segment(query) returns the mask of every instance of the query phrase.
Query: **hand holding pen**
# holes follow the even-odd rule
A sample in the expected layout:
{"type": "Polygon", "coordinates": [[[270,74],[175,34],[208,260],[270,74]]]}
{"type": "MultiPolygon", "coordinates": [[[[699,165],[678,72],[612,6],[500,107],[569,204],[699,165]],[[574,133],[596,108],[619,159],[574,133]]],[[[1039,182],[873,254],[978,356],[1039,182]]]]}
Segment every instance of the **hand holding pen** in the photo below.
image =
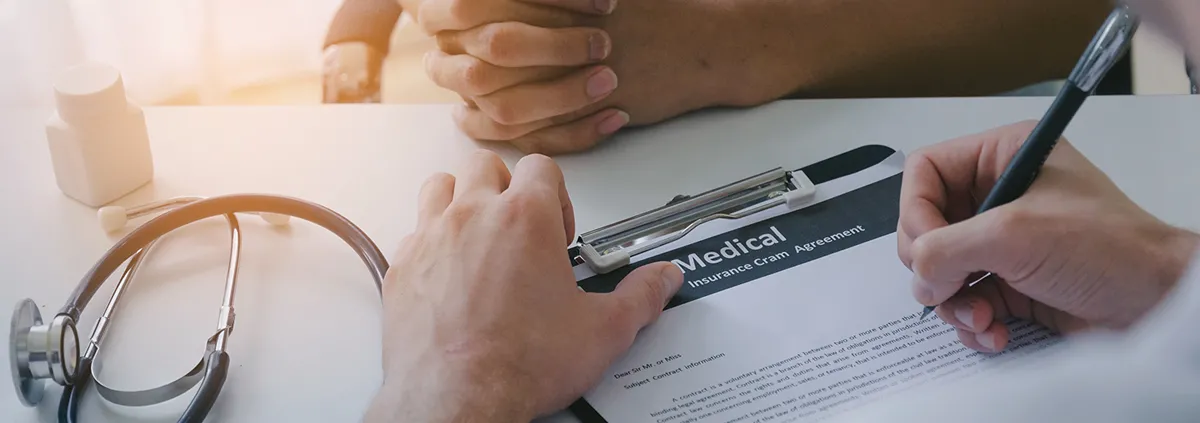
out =
{"type": "MultiPolygon", "coordinates": [[[[1121,6],[1112,12],[1087,48],[1058,95],[1043,118],[1032,130],[978,208],[978,215],[1017,199],[1030,187],[1039,174],[1041,168],[1069,124],[1084,102],[1111,68],[1129,49],[1138,26],[1138,20],[1127,7],[1121,6]]],[[[975,279],[968,286],[972,286],[993,275],[989,272],[975,279]]],[[[927,306],[922,313],[921,319],[934,311],[934,306],[927,306]]]]}
{"type": "Polygon", "coordinates": [[[1066,140],[1061,140],[1046,162],[1037,180],[1018,200],[973,216],[979,198],[986,196],[1036,123],[1024,122],[940,143],[911,155],[903,176],[898,234],[900,259],[913,271],[912,292],[920,304],[937,305],[936,316],[956,327],[961,343],[982,352],[999,352],[1012,340],[1005,321],[1014,318],[1032,321],[1064,334],[1091,327],[1122,328],[1138,320],[1162,299],[1182,274],[1200,236],[1166,224],[1137,206],[1103,173],[1066,140]],[[965,285],[978,278],[981,268],[997,275],[970,288],[965,285]]]}
{"type": "Polygon", "coordinates": [[[1013,317],[1031,320],[1064,333],[1091,326],[1120,327],[1130,324],[1155,304],[1177,279],[1198,237],[1163,223],[1133,204],[1109,179],[1070,144],[1059,140],[1067,122],[1102,75],[1125,49],[1136,25],[1122,8],[1117,10],[1093,43],[1067,86],[1042,121],[1018,124],[942,143],[912,154],[905,169],[898,231],[900,259],[914,272],[913,291],[916,298],[958,329],[960,340],[969,347],[990,353],[1004,349],[1010,340],[1005,320],[1013,317]],[[987,271],[998,276],[967,287],[987,271]],[[1102,267],[1104,272],[1084,271],[1102,267]],[[1107,263],[1098,267],[1096,259],[1107,263]]]}

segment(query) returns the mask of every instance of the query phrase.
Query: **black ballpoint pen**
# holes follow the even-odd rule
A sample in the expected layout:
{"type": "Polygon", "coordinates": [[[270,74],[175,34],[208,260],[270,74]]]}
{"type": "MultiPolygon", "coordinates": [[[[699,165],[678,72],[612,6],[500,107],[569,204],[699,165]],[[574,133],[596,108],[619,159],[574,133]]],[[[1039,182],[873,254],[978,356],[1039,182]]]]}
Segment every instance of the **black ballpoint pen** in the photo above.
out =
{"type": "MultiPolygon", "coordinates": [[[[1079,109],[1101,80],[1119,59],[1129,50],[1133,36],[1139,25],[1139,19],[1124,5],[1114,10],[1094,37],[1049,109],[1015,155],[977,211],[977,215],[1010,202],[1023,195],[1036,178],[1041,168],[1079,109]]],[[[926,306],[921,315],[921,320],[934,311],[937,306],[926,306]]],[[[989,273],[966,286],[970,287],[989,277],[989,273]]]]}

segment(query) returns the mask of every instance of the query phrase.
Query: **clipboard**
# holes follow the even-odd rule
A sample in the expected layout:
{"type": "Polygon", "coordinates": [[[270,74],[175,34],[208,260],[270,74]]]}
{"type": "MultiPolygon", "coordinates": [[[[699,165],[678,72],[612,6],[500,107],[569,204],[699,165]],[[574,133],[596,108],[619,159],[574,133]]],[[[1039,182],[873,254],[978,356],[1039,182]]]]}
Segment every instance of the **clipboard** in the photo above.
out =
{"type": "MultiPolygon", "coordinates": [[[[898,151],[882,145],[866,145],[794,170],[773,169],[694,195],[678,195],[663,206],[579,235],[575,246],[568,249],[568,255],[575,266],[585,265],[602,278],[585,278],[576,283],[582,291],[603,293],[612,292],[623,277],[640,265],[632,262],[640,255],[679,239],[706,222],[719,219],[742,219],[783,204],[800,208],[813,197],[821,184],[860,172],[882,163],[898,151]]],[[[567,409],[584,423],[618,423],[605,420],[596,409],[581,398],[567,409]]],[[[678,296],[667,303],[667,310],[692,300],[678,296]]],[[[899,179],[895,178],[894,191],[898,198],[899,179]]]]}

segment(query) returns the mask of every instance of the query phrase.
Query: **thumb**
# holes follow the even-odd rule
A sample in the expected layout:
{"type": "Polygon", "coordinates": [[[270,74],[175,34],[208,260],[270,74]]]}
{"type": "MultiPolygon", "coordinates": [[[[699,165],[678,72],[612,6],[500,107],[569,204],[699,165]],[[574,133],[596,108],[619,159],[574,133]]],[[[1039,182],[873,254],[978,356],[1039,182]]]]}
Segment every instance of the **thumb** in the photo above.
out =
{"type": "Polygon", "coordinates": [[[930,306],[940,304],[958,292],[964,284],[974,281],[973,277],[980,277],[982,272],[991,272],[1004,279],[1008,279],[1013,275],[1012,263],[1018,263],[1020,257],[1033,249],[1029,242],[1037,237],[1021,235],[1033,229],[1029,225],[1016,222],[1022,213],[1012,208],[1001,207],[963,221],[927,232],[913,241],[911,248],[913,279],[913,294],[920,303],[930,306]]]}
{"type": "Polygon", "coordinates": [[[679,290],[683,282],[683,272],[676,266],[668,262],[643,265],[632,272],[623,279],[609,296],[613,319],[619,323],[618,328],[628,334],[635,333],[658,318],[668,302],[679,290]]]}

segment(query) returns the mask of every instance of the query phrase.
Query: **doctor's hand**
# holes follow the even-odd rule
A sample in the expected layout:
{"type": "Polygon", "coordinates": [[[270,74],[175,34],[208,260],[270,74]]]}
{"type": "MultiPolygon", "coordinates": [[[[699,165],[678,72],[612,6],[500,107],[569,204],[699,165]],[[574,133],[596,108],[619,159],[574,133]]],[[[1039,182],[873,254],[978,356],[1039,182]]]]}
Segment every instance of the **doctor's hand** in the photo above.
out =
{"type": "Polygon", "coordinates": [[[1198,242],[1195,234],[1167,225],[1134,204],[1110,180],[1067,141],[1062,140],[1049,157],[1037,179],[1024,196],[1008,204],[971,217],[1036,123],[1025,122],[933,145],[912,155],[907,161],[902,184],[898,233],[900,258],[914,273],[912,285],[915,298],[924,305],[943,304],[935,311],[940,318],[957,327],[960,340],[968,347],[988,353],[1004,349],[1010,337],[1002,321],[1010,316],[1033,320],[1063,334],[1094,327],[1121,329],[1135,322],[1164,297],[1182,274],[1198,242]],[[996,277],[956,294],[963,285],[990,270],[996,277]]]}
{"type": "Polygon", "coordinates": [[[367,421],[440,422],[481,421],[524,421],[565,408],[596,383],[613,360],[629,348],[640,328],[654,321],[682,283],[683,273],[671,263],[658,263],[634,270],[611,294],[590,294],[577,289],[566,247],[573,240],[574,214],[560,169],[546,156],[524,156],[511,173],[499,157],[489,152],[479,152],[461,176],[438,175],[425,182],[418,199],[417,229],[402,241],[383,285],[383,345],[384,383],[367,416],[367,421]]]}
{"type": "Polygon", "coordinates": [[[753,61],[737,29],[739,20],[747,20],[720,3],[673,0],[620,1],[610,15],[573,14],[574,19],[535,18],[491,23],[465,30],[437,32],[439,50],[426,55],[426,72],[436,84],[457,92],[469,101],[455,112],[456,121],[465,134],[479,140],[507,142],[526,152],[558,154],[585,150],[606,139],[623,127],[655,123],[694,110],[717,105],[735,106],[760,104],[787,93],[782,87],[769,92],[761,87],[770,72],[753,61]],[[760,73],[756,78],[744,78],[750,67],[760,73]]]}

